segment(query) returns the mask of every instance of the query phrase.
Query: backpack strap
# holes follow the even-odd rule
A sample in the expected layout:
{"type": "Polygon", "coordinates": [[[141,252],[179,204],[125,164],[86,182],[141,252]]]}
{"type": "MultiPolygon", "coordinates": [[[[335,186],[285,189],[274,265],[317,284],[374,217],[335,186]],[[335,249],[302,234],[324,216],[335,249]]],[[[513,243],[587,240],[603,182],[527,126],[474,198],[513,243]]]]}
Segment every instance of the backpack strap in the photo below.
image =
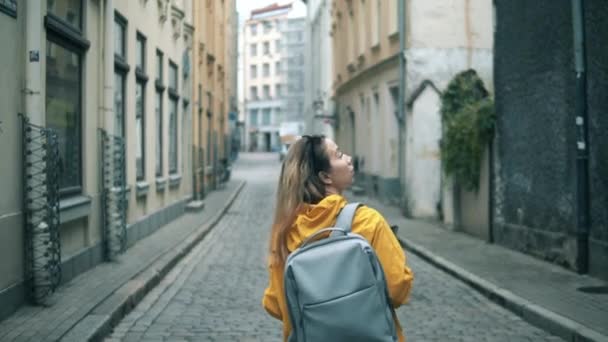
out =
{"type": "Polygon", "coordinates": [[[356,202],[354,203],[350,203],[345,206],[340,212],[334,226],[338,228],[342,228],[346,233],[350,232],[354,216],[357,208],[363,204],[356,202]]]}

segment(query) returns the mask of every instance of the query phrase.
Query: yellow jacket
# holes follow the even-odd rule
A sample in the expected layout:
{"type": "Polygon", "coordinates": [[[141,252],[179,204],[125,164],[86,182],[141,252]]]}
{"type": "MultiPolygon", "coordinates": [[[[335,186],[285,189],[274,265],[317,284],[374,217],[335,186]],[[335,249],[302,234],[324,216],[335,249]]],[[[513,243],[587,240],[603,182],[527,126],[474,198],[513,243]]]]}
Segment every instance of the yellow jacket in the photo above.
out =
{"type": "MultiPolygon", "coordinates": [[[[384,218],[374,209],[364,206],[357,210],[352,225],[352,232],[360,235],[369,241],[377,255],[385,273],[390,297],[394,309],[407,302],[413,280],[413,273],[407,265],[404,252],[384,218]]],[[[306,205],[298,215],[287,237],[289,252],[294,251],[309,236],[319,230],[333,225],[339,212],[347,203],[341,195],[330,195],[316,205],[306,205]]],[[[286,342],[291,331],[290,320],[289,320],[283,282],[283,269],[278,266],[270,265],[269,270],[269,287],[264,291],[263,304],[264,308],[269,314],[283,322],[283,335],[286,342]]],[[[396,315],[393,315],[395,320],[400,341],[405,341],[404,336],[396,315]]]]}

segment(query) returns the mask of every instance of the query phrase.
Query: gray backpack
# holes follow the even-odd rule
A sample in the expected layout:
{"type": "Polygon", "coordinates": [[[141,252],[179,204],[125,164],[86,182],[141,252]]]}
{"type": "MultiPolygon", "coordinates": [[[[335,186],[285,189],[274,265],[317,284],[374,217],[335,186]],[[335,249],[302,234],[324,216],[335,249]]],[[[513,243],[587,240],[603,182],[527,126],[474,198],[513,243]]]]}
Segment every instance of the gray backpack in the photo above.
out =
{"type": "Polygon", "coordinates": [[[356,341],[398,341],[397,335],[383,269],[372,247],[362,236],[351,232],[351,224],[359,203],[353,203],[345,206],[339,215],[334,227],[322,229],[309,237],[288,258],[285,265],[284,284],[290,321],[292,325],[292,331],[289,337],[289,342],[356,341]],[[321,233],[331,231],[331,235],[327,238],[315,241],[321,233]]]}

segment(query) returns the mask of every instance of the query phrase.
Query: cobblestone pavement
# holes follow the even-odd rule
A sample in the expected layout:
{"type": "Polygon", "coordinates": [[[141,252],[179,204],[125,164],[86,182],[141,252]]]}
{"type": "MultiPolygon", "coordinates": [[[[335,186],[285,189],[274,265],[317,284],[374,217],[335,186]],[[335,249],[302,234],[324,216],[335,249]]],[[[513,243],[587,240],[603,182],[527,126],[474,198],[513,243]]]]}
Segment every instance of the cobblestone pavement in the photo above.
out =
{"type": "MultiPolygon", "coordinates": [[[[267,282],[265,258],[279,166],[277,154],[244,154],[233,172],[233,177],[247,180],[247,184],[227,214],[200,244],[170,272],[164,280],[143,299],[137,307],[118,324],[107,341],[280,341],[281,324],[266,314],[261,305],[261,298],[267,282]]],[[[472,289],[409,253],[409,262],[416,277],[410,304],[399,309],[398,314],[410,341],[562,341],[530,325],[511,313],[490,302],[472,289]]]]}

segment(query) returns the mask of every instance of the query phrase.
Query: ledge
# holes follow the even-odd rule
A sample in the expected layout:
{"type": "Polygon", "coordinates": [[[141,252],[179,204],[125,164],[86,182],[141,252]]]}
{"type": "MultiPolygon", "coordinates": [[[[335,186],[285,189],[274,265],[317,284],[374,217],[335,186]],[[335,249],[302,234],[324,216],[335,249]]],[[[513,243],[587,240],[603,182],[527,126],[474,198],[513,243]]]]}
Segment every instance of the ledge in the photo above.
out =
{"type": "Polygon", "coordinates": [[[206,166],[204,171],[206,176],[210,176],[213,175],[213,170],[214,170],[213,166],[206,166]]]}
{"type": "Polygon", "coordinates": [[[0,3],[0,12],[4,13],[14,18],[17,18],[17,11],[16,4],[13,6],[15,7],[6,5],[4,3],[0,3]]]}
{"type": "Polygon", "coordinates": [[[155,79],[155,85],[156,89],[162,92],[164,92],[166,88],[166,87],[162,82],[157,79],[156,81],[155,79]]]}
{"type": "Polygon", "coordinates": [[[167,179],[165,178],[156,178],[156,182],[155,180],[156,186],[156,191],[159,192],[164,190],[166,186],[167,182],[167,179]]]}
{"type": "Polygon", "coordinates": [[[81,195],[77,195],[60,200],[59,209],[60,207],[60,223],[65,223],[69,222],[85,217],[89,216],[91,212],[91,199],[89,196],[81,195]]]}
{"type": "Polygon", "coordinates": [[[180,182],[181,182],[182,176],[178,174],[173,174],[169,176],[169,184],[170,188],[174,188],[179,186],[180,182]]]}
{"type": "Polygon", "coordinates": [[[136,183],[136,196],[137,198],[144,197],[148,194],[149,190],[149,183],[145,181],[140,181],[136,183]]]}

